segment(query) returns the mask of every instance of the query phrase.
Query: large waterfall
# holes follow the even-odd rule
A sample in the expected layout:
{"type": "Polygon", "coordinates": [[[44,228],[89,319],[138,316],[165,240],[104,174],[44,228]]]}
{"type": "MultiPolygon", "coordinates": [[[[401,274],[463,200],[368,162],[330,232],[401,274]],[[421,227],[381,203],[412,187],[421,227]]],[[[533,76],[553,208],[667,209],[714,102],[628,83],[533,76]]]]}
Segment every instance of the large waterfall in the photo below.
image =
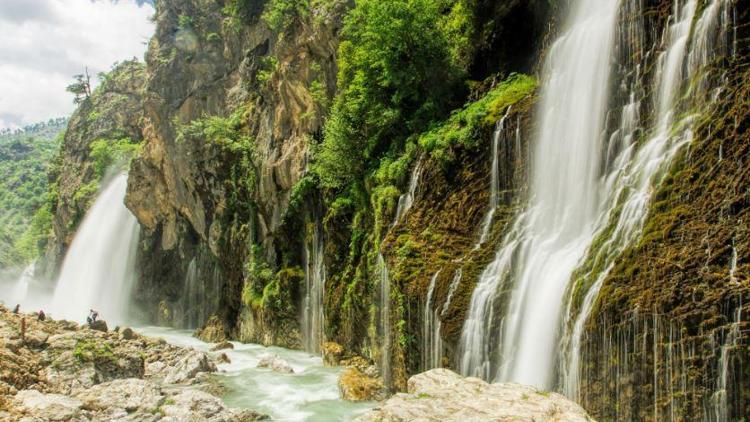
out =
{"type": "Polygon", "coordinates": [[[127,306],[134,280],[134,263],[138,237],[138,222],[123,203],[127,186],[127,174],[122,174],[115,177],[103,190],[85,217],[66,255],[55,291],[51,309],[54,317],[80,321],[84,319],[91,308],[99,311],[101,317],[111,323],[123,322],[126,317],[127,306]]]}
{"type": "Polygon", "coordinates": [[[653,106],[647,106],[642,81],[645,77],[641,64],[630,59],[617,63],[616,54],[625,55],[643,48],[642,22],[618,18],[642,15],[641,2],[609,0],[574,0],[561,36],[551,47],[544,68],[541,101],[536,116],[538,131],[533,144],[529,202],[508,232],[492,263],[484,270],[474,292],[462,334],[459,359],[461,372],[493,380],[511,380],[550,389],[561,375],[567,395],[576,396],[580,338],[599,289],[620,252],[639,236],[652,194],[680,148],[691,141],[694,115],[713,93],[710,78],[702,73],[706,65],[725,50],[726,0],[709,1],[696,21],[697,1],[677,1],[659,45],[651,46],[657,59],[650,76],[653,106]],[[654,114],[641,117],[643,109],[654,114]],[[563,353],[557,344],[563,337],[563,353]],[[682,96],[689,89],[692,96],[682,96]]]}

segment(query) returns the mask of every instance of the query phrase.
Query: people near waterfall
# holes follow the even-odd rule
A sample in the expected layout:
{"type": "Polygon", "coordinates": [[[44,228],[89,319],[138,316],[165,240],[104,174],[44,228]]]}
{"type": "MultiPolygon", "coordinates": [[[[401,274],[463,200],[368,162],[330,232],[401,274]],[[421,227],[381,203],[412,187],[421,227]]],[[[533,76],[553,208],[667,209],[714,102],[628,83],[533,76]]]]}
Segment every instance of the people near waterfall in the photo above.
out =
{"type": "Polygon", "coordinates": [[[20,304],[18,304],[14,307],[13,312],[13,314],[18,314],[20,311],[20,304]]]}
{"type": "Polygon", "coordinates": [[[45,321],[46,317],[46,316],[43,310],[39,310],[38,315],[38,320],[41,321],[45,321]]]}
{"type": "Polygon", "coordinates": [[[96,321],[99,316],[98,312],[92,309],[90,309],[90,312],[87,318],[87,323],[90,325],[96,321]]]}

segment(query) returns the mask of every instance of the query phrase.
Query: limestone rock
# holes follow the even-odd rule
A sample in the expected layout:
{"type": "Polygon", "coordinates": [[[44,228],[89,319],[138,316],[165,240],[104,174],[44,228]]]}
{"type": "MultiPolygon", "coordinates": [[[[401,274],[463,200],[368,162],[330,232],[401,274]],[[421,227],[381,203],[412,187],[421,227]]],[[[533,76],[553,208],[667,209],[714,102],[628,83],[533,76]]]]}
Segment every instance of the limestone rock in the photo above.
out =
{"type": "Polygon", "coordinates": [[[116,409],[130,413],[138,411],[150,413],[158,408],[162,400],[160,388],[152,382],[140,379],[123,379],[97,385],[79,392],[75,397],[83,403],[83,409],[97,411],[116,409]]]}
{"type": "Polygon", "coordinates": [[[47,342],[49,336],[46,332],[40,331],[32,331],[34,332],[27,333],[25,337],[25,343],[28,347],[35,348],[42,348],[47,342]]]}
{"type": "Polygon", "coordinates": [[[103,332],[107,332],[108,331],[108,327],[106,321],[102,320],[97,320],[88,325],[90,329],[103,332]]]}
{"type": "Polygon", "coordinates": [[[564,422],[587,422],[592,420],[580,406],[559,394],[540,391],[532,387],[511,383],[489,384],[477,378],[465,378],[447,369],[435,369],[412,377],[408,380],[408,394],[400,393],[387,400],[380,408],[373,410],[358,418],[357,422],[434,420],[447,421],[499,421],[504,420],[564,422]]]}
{"type": "Polygon", "coordinates": [[[216,351],[228,349],[234,349],[234,347],[232,343],[228,341],[224,341],[217,344],[210,349],[212,351],[216,351]]]}
{"type": "Polygon", "coordinates": [[[24,390],[17,393],[14,400],[14,404],[18,412],[33,416],[36,420],[53,421],[65,421],[76,420],[81,414],[81,408],[83,404],[79,399],[58,394],[44,394],[34,390],[24,390]]]}
{"type": "Polygon", "coordinates": [[[350,367],[343,372],[339,379],[338,385],[342,398],[345,400],[357,402],[362,401],[372,401],[383,400],[386,395],[386,391],[382,382],[377,378],[367,375],[355,367],[350,367]]]}
{"type": "Polygon", "coordinates": [[[288,362],[276,355],[264,355],[260,360],[257,366],[259,368],[267,368],[279,373],[285,373],[290,374],[295,372],[288,362]]]}
{"type": "Polygon", "coordinates": [[[127,327],[126,327],[120,330],[120,338],[124,340],[130,340],[137,339],[137,335],[131,328],[127,327]]]}
{"type": "Polygon", "coordinates": [[[196,331],[195,336],[196,337],[206,342],[213,343],[221,343],[227,341],[224,325],[220,319],[215,314],[209,318],[204,327],[196,331]]]}
{"type": "Polygon", "coordinates": [[[340,344],[333,342],[325,342],[323,345],[323,357],[325,365],[330,366],[337,366],[343,357],[344,352],[344,348],[340,344]]]}
{"type": "Polygon", "coordinates": [[[194,350],[190,350],[186,354],[175,366],[170,369],[164,379],[165,383],[175,384],[182,383],[194,378],[199,372],[212,372],[216,371],[216,366],[211,362],[206,354],[194,350]]]}

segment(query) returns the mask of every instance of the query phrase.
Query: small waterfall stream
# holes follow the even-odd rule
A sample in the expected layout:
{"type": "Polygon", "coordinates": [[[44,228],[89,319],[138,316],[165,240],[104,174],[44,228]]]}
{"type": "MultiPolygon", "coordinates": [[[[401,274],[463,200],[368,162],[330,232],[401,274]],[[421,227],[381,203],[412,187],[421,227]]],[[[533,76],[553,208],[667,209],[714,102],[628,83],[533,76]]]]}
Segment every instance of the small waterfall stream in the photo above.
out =
{"type": "Polygon", "coordinates": [[[499,145],[504,136],[505,128],[505,124],[511,111],[510,105],[505,114],[497,123],[493,134],[491,151],[492,155],[490,191],[490,196],[487,213],[484,218],[482,223],[479,240],[476,244],[474,250],[479,249],[481,245],[485,243],[490,232],[495,213],[499,204],[499,193],[498,195],[500,181],[499,180],[499,145]]]}
{"type": "Polygon", "coordinates": [[[302,321],[305,345],[305,350],[313,354],[319,354],[324,340],[324,309],[323,302],[325,290],[326,272],[324,261],[324,243],[319,226],[316,222],[310,244],[305,246],[304,256],[305,274],[305,296],[303,304],[303,316],[302,321]]]}
{"type": "Polygon", "coordinates": [[[17,304],[25,305],[29,291],[29,284],[33,281],[35,273],[35,262],[26,267],[12,287],[11,290],[7,305],[10,306],[14,306],[17,304]]]}
{"type": "Polygon", "coordinates": [[[441,325],[437,309],[433,309],[434,305],[434,292],[440,271],[437,271],[432,277],[429,284],[422,317],[423,324],[422,341],[422,370],[424,371],[442,366],[441,365],[442,353],[442,340],[440,335],[441,325]]]}
{"type": "Polygon", "coordinates": [[[382,344],[380,344],[380,368],[383,379],[386,386],[390,386],[391,376],[391,366],[390,362],[391,350],[391,338],[390,297],[390,280],[388,268],[382,253],[378,253],[377,261],[376,265],[379,272],[380,296],[380,309],[379,313],[380,333],[380,337],[382,344]]]}
{"type": "Polygon", "coordinates": [[[101,318],[107,320],[111,325],[125,321],[128,302],[135,277],[134,261],[138,238],[139,227],[135,218],[123,204],[127,186],[127,174],[119,174],[102,191],[85,217],[65,257],[52,302],[51,310],[54,317],[59,319],[63,318],[75,321],[84,320],[90,308],[99,311],[101,318]]]}

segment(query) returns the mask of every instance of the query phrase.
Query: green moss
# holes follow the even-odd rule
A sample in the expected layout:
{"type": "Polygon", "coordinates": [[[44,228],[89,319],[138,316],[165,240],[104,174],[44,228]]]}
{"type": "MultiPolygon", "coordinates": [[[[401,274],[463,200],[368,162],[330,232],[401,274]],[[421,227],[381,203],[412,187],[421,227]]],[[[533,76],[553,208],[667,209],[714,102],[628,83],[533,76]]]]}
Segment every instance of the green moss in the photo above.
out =
{"type": "Polygon", "coordinates": [[[428,152],[436,159],[444,163],[453,161],[450,149],[459,145],[472,149],[477,147],[477,134],[481,129],[493,126],[503,115],[508,107],[531,95],[538,85],[535,78],[521,74],[513,74],[479,100],[469,104],[462,109],[453,113],[447,121],[419,137],[419,145],[428,152]]]}
{"type": "Polygon", "coordinates": [[[117,359],[111,346],[104,342],[88,339],[81,339],[77,341],[73,354],[78,361],[82,363],[89,362],[106,361],[116,363],[117,359]]]}

